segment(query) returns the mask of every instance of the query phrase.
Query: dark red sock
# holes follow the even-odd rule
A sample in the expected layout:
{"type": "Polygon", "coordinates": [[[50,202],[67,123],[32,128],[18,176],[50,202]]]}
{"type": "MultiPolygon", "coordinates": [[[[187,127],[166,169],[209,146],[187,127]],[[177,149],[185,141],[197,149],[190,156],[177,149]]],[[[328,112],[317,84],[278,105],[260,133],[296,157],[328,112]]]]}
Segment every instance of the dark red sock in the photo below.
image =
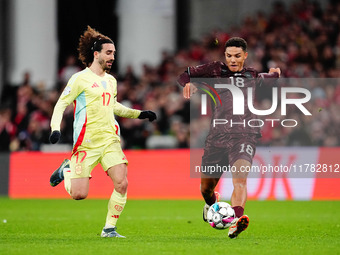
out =
{"type": "Polygon", "coordinates": [[[243,215],[244,211],[244,208],[240,206],[233,206],[235,207],[231,207],[233,208],[235,212],[235,216],[238,218],[239,218],[243,215]]]}
{"type": "Polygon", "coordinates": [[[204,199],[207,205],[208,204],[209,206],[215,203],[216,201],[216,196],[214,191],[213,194],[211,197],[204,197],[204,199]]]}

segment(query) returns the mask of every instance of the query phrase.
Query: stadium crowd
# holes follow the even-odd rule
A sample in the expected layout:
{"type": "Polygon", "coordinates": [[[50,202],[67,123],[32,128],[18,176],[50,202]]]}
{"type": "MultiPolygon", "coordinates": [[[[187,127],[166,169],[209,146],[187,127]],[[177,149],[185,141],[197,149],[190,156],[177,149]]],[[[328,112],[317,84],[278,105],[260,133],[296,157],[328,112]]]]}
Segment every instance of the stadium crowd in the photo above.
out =
{"type": "MultiPolygon", "coordinates": [[[[131,66],[119,74],[114,74],[118,82],[118,101],[127,106],[138,109],[148,109],[157,113],[158,119],[151,123],[135,119],[126,119],[118,118],[121,128],[121,135],[123,139],[123,148],[186,148],[190,146],[189,135],[195,136],[196,132],[201,127],[190,122],[190,103],[182,97],[182,89],[176,83],[178,76],[187,67],[218,60],[224,61],[224,42],[233,35],[247,39],[249,56],[245,64],[261,72],[266,72],[271,67],[279,67],[282,71],[282,77],[302,79],[304,87],[311,91],[312,99],[305,105],[313,116],[304,116],[296,107],[292,107],[285,118],[297,120],[298,126],[294,128],[286,128],[276,124],[273,129],[269,124],[262,128],[261,145],[284,146],[340,146],[340,81],[340,58],[340,2],[330,0],[326,8],[322,9],[318,2],[301,0],[290,5],[280,2],[276,2],[270,14],[259,13],[244,19],[242,25],[216,30],[204,36],[200,40],[192,41],[187,49],[180,49],[174,53],[164,52],[159,66],[144,65],[142,75],[137,76],[131,66]]],[[[45,91],[43,84],[30,84],[30,74],[26,73],[20,86],[5,91],[0,108],[0,151],[11,151],[40,150],[42,144],[47,144],[50,131],[49,122],[57,99],[70,75],[81,69],[71,59],[68,64],[61,70],[58,85],[54,91],[45,91]]],[[[62,124],[62,136],[61,143],[72,144],[73,108],[70,106],[66,109],[62,124]]],[[[257,91],[257,108],[268,109],[268,103],[272,92],[264,87],[257,91]]],[[[276,111],[273,116],[279,115],[276,111]]]]}

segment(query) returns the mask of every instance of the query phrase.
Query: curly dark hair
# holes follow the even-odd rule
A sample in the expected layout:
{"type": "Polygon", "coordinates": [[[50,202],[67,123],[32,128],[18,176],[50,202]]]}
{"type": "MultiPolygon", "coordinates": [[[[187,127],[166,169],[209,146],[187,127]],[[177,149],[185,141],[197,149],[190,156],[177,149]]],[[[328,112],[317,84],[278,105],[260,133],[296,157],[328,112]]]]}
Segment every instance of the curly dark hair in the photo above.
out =
{"type": "Polygon", "coordinates": [[[247,49],[247,43],[243,38],[237,37],[233,37],[229,39],[225,44],[225,50],[228,47],[233,47],[233,46],[237,47],[241,47],[246,53],[247,49]]]}
{"type": "Polygon", "coordinates": [[[101,51],[102,47],[102,44],[107,43],[112,43],[113,45],[113,41],[108,37],[102,34],[89,26],[87,26],[87,30],[85,31],[83,35],[80,36],[78,48],[79,56],[79,58],[86,67],[88,67],[92,64],[94,56],[93,55],[94,51],[101,51]]]}

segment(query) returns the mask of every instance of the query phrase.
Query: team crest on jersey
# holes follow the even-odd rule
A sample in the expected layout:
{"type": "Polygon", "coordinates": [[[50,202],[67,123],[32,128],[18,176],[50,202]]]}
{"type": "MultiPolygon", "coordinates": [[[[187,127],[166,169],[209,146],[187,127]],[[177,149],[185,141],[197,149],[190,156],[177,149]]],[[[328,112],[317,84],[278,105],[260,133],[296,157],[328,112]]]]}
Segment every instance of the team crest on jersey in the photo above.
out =
{"type": "Polygon", "coordinates": [[[79,175],[82,173],[82,167],[79,163],[77,166],[76,164],[75,171],[78,176],[79,175]]]}
{"type": "Polygon", "coordinates": [[[64,89],[63,94],[64,96],[65,94],[65,96],[69,94],[70,94],[71,90],[72,89],[68,86],[64,89]]]}
{"type": "Polygon", "coordinates": [[[118,206],[117,204],[113,207],[119,212],[123,210],[123,207],[119,205],[118,206]]]}
{"type": "Polygon", "coordinates": [[[105,90],[107,88],[107,84],[106,81],[101,81],[101,83],[105,90]]]}
{"type": "Polygon", "coordinates": [[[248,72],[245,72],[244,75],[246,78],[253,78],[252,74],[248,72]]]}

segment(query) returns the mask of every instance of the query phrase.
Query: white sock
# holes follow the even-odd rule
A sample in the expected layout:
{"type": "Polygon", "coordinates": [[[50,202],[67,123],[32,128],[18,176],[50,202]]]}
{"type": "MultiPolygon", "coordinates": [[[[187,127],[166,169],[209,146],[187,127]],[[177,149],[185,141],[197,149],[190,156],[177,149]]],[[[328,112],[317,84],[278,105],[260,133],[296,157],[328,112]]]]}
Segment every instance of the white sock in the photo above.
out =
{"type": "Polygon", "coordinates": [[[70,174],[71,176],[70,168],[65,168],[63,169],[64,179],[64,186],[66,191],[71,195],[71,181],[70,174]]]}

